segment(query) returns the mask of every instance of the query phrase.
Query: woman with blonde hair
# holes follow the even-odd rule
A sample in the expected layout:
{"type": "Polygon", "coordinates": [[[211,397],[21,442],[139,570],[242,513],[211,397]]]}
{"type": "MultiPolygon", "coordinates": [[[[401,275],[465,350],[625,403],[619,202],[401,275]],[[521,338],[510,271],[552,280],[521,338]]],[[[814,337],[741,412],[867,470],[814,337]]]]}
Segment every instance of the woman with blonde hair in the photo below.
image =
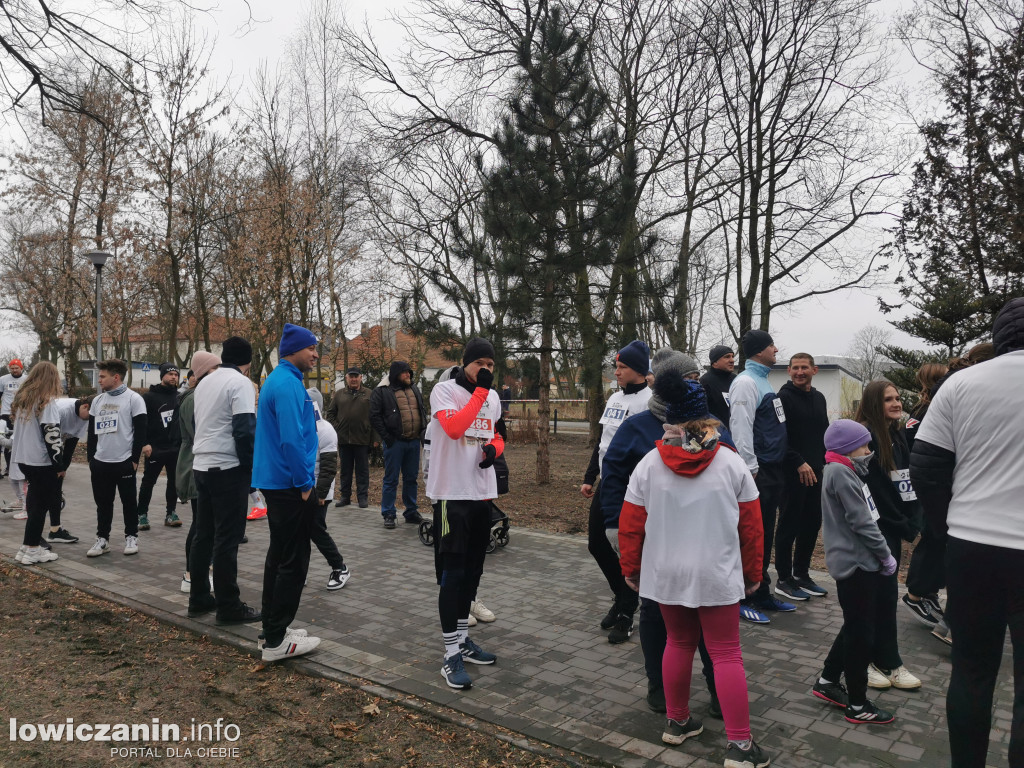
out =
{"type": "Polygon", "coordinates": [[[46,360],[33,366],[14,398],[11,408],[14,430],[12,450],[12,460],[23,473],[28,483],[26,502],[27,517],[23,545],[16,557],[18,561],[26,565],[57,560],[57,553],[41,548],[40,543],[47,512],[55,519],[59,519],[60,507],[60,484],[57,480],[63,476],[61,421],[57,401],[63,393],[57,368],[46,360]]]}

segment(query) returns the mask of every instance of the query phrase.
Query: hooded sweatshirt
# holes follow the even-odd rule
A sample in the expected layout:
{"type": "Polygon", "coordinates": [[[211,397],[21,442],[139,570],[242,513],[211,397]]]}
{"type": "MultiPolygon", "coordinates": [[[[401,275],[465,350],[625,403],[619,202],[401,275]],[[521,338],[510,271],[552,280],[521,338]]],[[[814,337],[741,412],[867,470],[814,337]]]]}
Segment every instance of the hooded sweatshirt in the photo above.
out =
{"type": "Polygon", "coordinates": [[[849,578],[857,569],[874,573],[881,569],[881,565],[891,554],[877,523],[879,516],[868,486],[856,472],[852,462],[845,456],[828,451],[822,481],[823,540],[827,567],[834,580],[849,578]]]}
{"type": "Polygon", "coordinates": [[[731,412],[729,391],[736,376],[733,372],[713,368],[709,368],[705,374],[699,379],[706,392],[709,412],[725,425],[729,425],[731,412]]]}
{"type": "Polygon", "coordinates": [[[639,596],[660,603],[693,607],[737,604],[745,595],[745,583],[759,583],[762,571],[763,531],[757,488],[743,461],[731,450],[715,441],[712,447],[668,445],[660,439],[631,475],[619,523],[620,563],[624,576],[634,578],[639,574],[639,596]]]}
{"type": "Polygon", "coordinates": [[[389,448],[397,439],[422,439],[428,420],[421,393],[418,388],[411,384],[407,385],[402,382],[400,374],[411,371],[411,367],[404,361],[396,361],[391,364],[387,383],[383,382],[372,391],[370,399],[370,421],[374,429],[389,448]]]}
{"type": "Polygon", "coordinates": [[[151,446],[156,450],[167,450],[177,452],[181,439],[176,417],[176,409],[179,395],[176,387],[160,383],[151,386],[143,396],[147,411],[147,438],[151,446]]]}

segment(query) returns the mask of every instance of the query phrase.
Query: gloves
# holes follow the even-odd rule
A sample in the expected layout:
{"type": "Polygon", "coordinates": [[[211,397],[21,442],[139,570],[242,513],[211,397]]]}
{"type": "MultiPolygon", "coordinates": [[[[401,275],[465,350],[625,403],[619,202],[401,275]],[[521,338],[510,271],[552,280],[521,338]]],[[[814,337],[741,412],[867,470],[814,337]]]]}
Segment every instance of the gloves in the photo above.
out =
{"type": "Polygon", "coordinates": [[[605,530],[606,536],[617,556],[620,555],[619,540],[619,530],[616,528],[607,528],[605,530]]]}
{"type": "Polygon", "coordinates": [[[478,464],[479,468],[484,469],[492,467],[496,458],[496,450],[494,446],[490,444],[486,444],[482,448],[485,458],[478,464]]]}
{"type": "Polygon", "coordinates": [[[489,370],[485,368],[481,368],[476,375],[476,386],[491,390],[494,379],[493,373],[489,370]]]}
{"type": "Polygon", "coordinates": [[[897,563],[895,559],[891,554],[888,558],[881,563],[881,572],[883,576],[890,576],[896,572],[897,567],[897,563]]]}

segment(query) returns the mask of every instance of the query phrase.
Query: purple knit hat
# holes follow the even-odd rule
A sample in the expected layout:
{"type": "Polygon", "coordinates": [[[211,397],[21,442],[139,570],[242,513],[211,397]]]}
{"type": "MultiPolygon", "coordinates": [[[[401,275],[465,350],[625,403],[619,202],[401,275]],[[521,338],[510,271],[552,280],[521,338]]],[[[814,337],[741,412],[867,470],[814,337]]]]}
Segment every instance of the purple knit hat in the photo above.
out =
{"type": "Polygon", "coordinates": [[[824,437],[824,442],[826,450],[845,455],[870,442],[871,438],[869,430],[858,422],[847,419],[841,419],[832,423],[826,430],[824,437]]]}

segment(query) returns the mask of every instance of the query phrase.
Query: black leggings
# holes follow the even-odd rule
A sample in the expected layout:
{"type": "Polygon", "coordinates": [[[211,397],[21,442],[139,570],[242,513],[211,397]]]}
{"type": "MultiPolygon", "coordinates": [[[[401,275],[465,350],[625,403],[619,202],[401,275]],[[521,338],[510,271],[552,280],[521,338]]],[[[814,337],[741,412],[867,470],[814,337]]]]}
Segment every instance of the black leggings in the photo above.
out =
{"type": "Polygon", "coordinates": [[[438,609],[443,633],[450,634],[458,631],[458,620],[468,618],[471,604],[475,599],[483,571],[487,545],[490,538],[490,501],[449,501],[434,503],[434,526],[435,568],[439,586],[438,609]],[[447,504],[450,509],[456,505],[461,507],[468,525],[460,529],[455,548],[461,551],[442,551],[441,520],[441,504],[447,504]]]}
{"type": "Polygon", "coordinates": [[[39,546],[47,513],[51,514],[51,519],[60,520],[60,486],[57,475],[57,469],[53,466],[35,466],[19,463],[19,467],[29,484],[25,505],[27,516],[23,545],[31,547],[39,546]]]}
{"type": "Polygon", "coordinates": [[[861,706],[866,702],[867,680],[867,667],[872,660],[877,628],[895,617],[896,607],[888,598],[887,578],[879,572],[868,572],[858,569],[849,576],[836,582],[838,598],[843,612],[844,623],[836,637],[824,663],[823,677],[831,682],[839,682],[841,674],[845,673],[850,704],[861,706]]]}

